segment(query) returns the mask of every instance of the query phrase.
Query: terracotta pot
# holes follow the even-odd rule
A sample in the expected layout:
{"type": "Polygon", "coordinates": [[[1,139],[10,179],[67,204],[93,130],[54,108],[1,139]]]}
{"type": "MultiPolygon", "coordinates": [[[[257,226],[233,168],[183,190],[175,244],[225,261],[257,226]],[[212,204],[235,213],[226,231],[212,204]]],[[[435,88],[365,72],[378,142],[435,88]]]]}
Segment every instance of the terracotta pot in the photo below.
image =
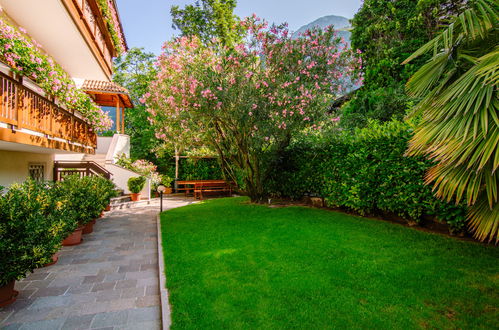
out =
{"type": "Polygon", "coordinates": [[[82,235],[83,227],[78,227],[76,230],[65,239],[63,240],[62,245],[65,246],[69,246],[81,244],[82,240],[82,235]]]}
{"type": "Polygon", "coordinates": [[[172,194],[173,190],[171,187],[167,187],[169,188],[166,188],[164,194],[172,194]]]}
{"type": "Polygon", "coordinates": [[[140,199],[140,193],[131,193],[130,196],[131,200],[134,201],[139,201],[140,199]]]}
{"type": "Polygon", "coordinates": [[[57,252],[53,254],[52,258],[52,262],[50,262],[44,265],[43,267],[46,267],[56,264],[58,260],[59,252],[57,252]]]}
{"type": "Polygon", "coordinates": [[[83,229],[82,233],[85,234],[89,234],[93,232],[93,226],[96,222],[95,218],[94,220],[91,221],[84,226],[83,229]]]}
{"type": "Polygon", "coordinates": [[[111,206],[109,205],[107,205],[105,209],[105,211],[110,211],[111,210],[111,206]]]}
{"type": "Polygon", "coordinates": [[[15,281],[11,281],[11,282],[2,287],[0,287],[0,307],[4,307],[14,302],[19,293],[18,291],[14,290],[15,281]]]}

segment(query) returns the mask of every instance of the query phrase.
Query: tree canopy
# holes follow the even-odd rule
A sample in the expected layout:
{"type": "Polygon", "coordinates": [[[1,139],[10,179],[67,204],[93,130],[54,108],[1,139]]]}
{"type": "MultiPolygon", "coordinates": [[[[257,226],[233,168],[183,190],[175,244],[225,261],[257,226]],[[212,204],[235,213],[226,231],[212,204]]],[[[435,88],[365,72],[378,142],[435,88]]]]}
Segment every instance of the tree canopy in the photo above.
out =
{"type": "Polygon", "coordinates": [[[286,147],[297,133],[306,130],[316,131],[337,121],[327,113],[332,97],[340,95],[346,87],[345,82],[356,81],[353,73],[358,63],[357,59],[330,27],[327,31],[315,30],[307,32],[303,38],[293,39],[284,25],[268,27],[267,23],[254,16],[244,21],[242,25],[247,32],[246,42],[238,44],[233,48],[221,44],[205,47],[197,37],[183,37],[166,44],[165,51],[159,58],[159,73],[157,79],[151,83],[149,92],[145,95],[150,116],[156,128],[157,137],[164,140],[189,142],[193,144],[202,142],[217,151],[226,177],[236,182],[240,182],[253,201],[262,201],[266,198],[265,182],[273,161],[281,150],[286,147]]]}
{"type": "Polygon", "coordinates": [[[345,109],[342,118],[342,125],[346,127],[361,127],[367,124],[368,119],[374,119],[387,122],[393,118],[402,119],[413,102],[412,98],[407,96],[404,86],[408,79],[413,74],[428,60],[429,56],[423,56],[406,65],[400,64],[411,54],[435,36],[442,23],[446,22],[448,18],[462,11],[466,0],[365,0],[361,8],[355,15],[352,21],[353,28],[351,37],[352,47],[362,52],[364,82],[363,86],[345,109]]]}
{"type": "Polygon", "coordinates": [[[237,0],[196,0],[194,4],[189,4],[182,8],[175,6],[171,6],[171,12],[173,23],[173,27],[180,30],[183,36],[197,36],[205,44],[209,44],[213,42],[213,38],[219,39],[221,43],[227,46],[233,45],[240,41],[242,30],[239,24],[239,19],[233,12],[237,4],[237,0]]]}

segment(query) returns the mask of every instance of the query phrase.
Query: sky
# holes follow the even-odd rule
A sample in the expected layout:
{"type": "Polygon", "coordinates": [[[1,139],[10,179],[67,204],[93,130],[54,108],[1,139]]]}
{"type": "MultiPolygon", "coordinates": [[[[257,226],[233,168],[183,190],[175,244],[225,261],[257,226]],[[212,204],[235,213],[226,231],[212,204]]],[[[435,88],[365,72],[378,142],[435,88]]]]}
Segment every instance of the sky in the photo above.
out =
{"type": "MultiPolygon", "coordinates": [[[[147,51],[159,55],[163,43],[180,33],[172,28],[172,22],[170,14],[170,7],[175,4],[183,8],[186,4],[194,3],[194,0],[116,0],[129,48],[136,47],[143,47],[147,51]]],[[[240,17],[249,16],[254,13],[272,23],[288,22],[290,30],[294,31],[318,18],[328,15],[336,15],[351,18],[359,8],[362,0],[239,0],[235,12],[240,17]]]]}

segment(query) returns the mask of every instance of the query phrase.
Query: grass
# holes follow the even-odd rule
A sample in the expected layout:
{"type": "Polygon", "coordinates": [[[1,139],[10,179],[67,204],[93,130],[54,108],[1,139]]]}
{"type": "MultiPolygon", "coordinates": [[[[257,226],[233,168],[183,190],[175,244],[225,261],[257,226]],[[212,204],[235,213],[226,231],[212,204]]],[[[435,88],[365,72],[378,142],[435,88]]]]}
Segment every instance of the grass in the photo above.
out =
{"type": "Polygon", "coordinates": [[[161,217],[168,288],[172,307],[173,329],[273,329],[296,328],[306,329],[379,328],[387,329],[438,328],[497,328],[499,317],[499,248],[414,230],[395,224],[323,210],[303,207],[271,208],[266,206],[249,204],[245,198],[227,198],[208,201],[164,212],[161,217]]]}

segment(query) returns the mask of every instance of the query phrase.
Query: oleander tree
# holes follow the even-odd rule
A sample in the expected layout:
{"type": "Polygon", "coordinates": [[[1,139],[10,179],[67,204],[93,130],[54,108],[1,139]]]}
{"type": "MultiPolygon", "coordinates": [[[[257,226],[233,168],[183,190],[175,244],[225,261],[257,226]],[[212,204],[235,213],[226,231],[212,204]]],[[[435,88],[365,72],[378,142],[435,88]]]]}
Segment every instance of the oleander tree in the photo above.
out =
{"type": "Polygon", "coordinates": [[[434,184],[434,191],[437,196],[448,201],[455,200],[458,204],[463,198],[470,207],[468,216],[471,228],[480,240],[492,240],[499,241],[499,210],[498,197],[499,183],[497,171],[499,164],[499,103],[497,88],[499,63],[498,2],[494,0],[473,0],[470,7],[451,22],[446,29],[407,59],[405,63],[427,53],[432,53],[431,60],[421,67],[408,82],[407,87],[411,95],[422,98],[409,116],[421,119],[408,148],[408,155],[427,155],[436,161],[436,165],[429,170],[425,182],[434,184]]]}
{"type": "Polygon", "coordinates": [[[265,21],[253,16],[242,21],[241,26],[246,32],[245,42],[229,47],[221,43],[205,47],[198,37],[182,37],[164,45],[164,53],[158,58],[158,78],[151,83],[143,101],[147,104],[151,122],[156,129],[156,136],[165,141],[207,145],[217,151],[225,177],[239,183],[254,203],[266,200],[267,194],[265,183],[273,162],[294,137],[305,130],[318,130],[336,121],[328,112],[331,100],[356,81],[354,73],[360,62],[356,54],[347,48],[331,28],[306,32],[302,38],[292,39],[285,24],[269,27],[265,21]]]}

